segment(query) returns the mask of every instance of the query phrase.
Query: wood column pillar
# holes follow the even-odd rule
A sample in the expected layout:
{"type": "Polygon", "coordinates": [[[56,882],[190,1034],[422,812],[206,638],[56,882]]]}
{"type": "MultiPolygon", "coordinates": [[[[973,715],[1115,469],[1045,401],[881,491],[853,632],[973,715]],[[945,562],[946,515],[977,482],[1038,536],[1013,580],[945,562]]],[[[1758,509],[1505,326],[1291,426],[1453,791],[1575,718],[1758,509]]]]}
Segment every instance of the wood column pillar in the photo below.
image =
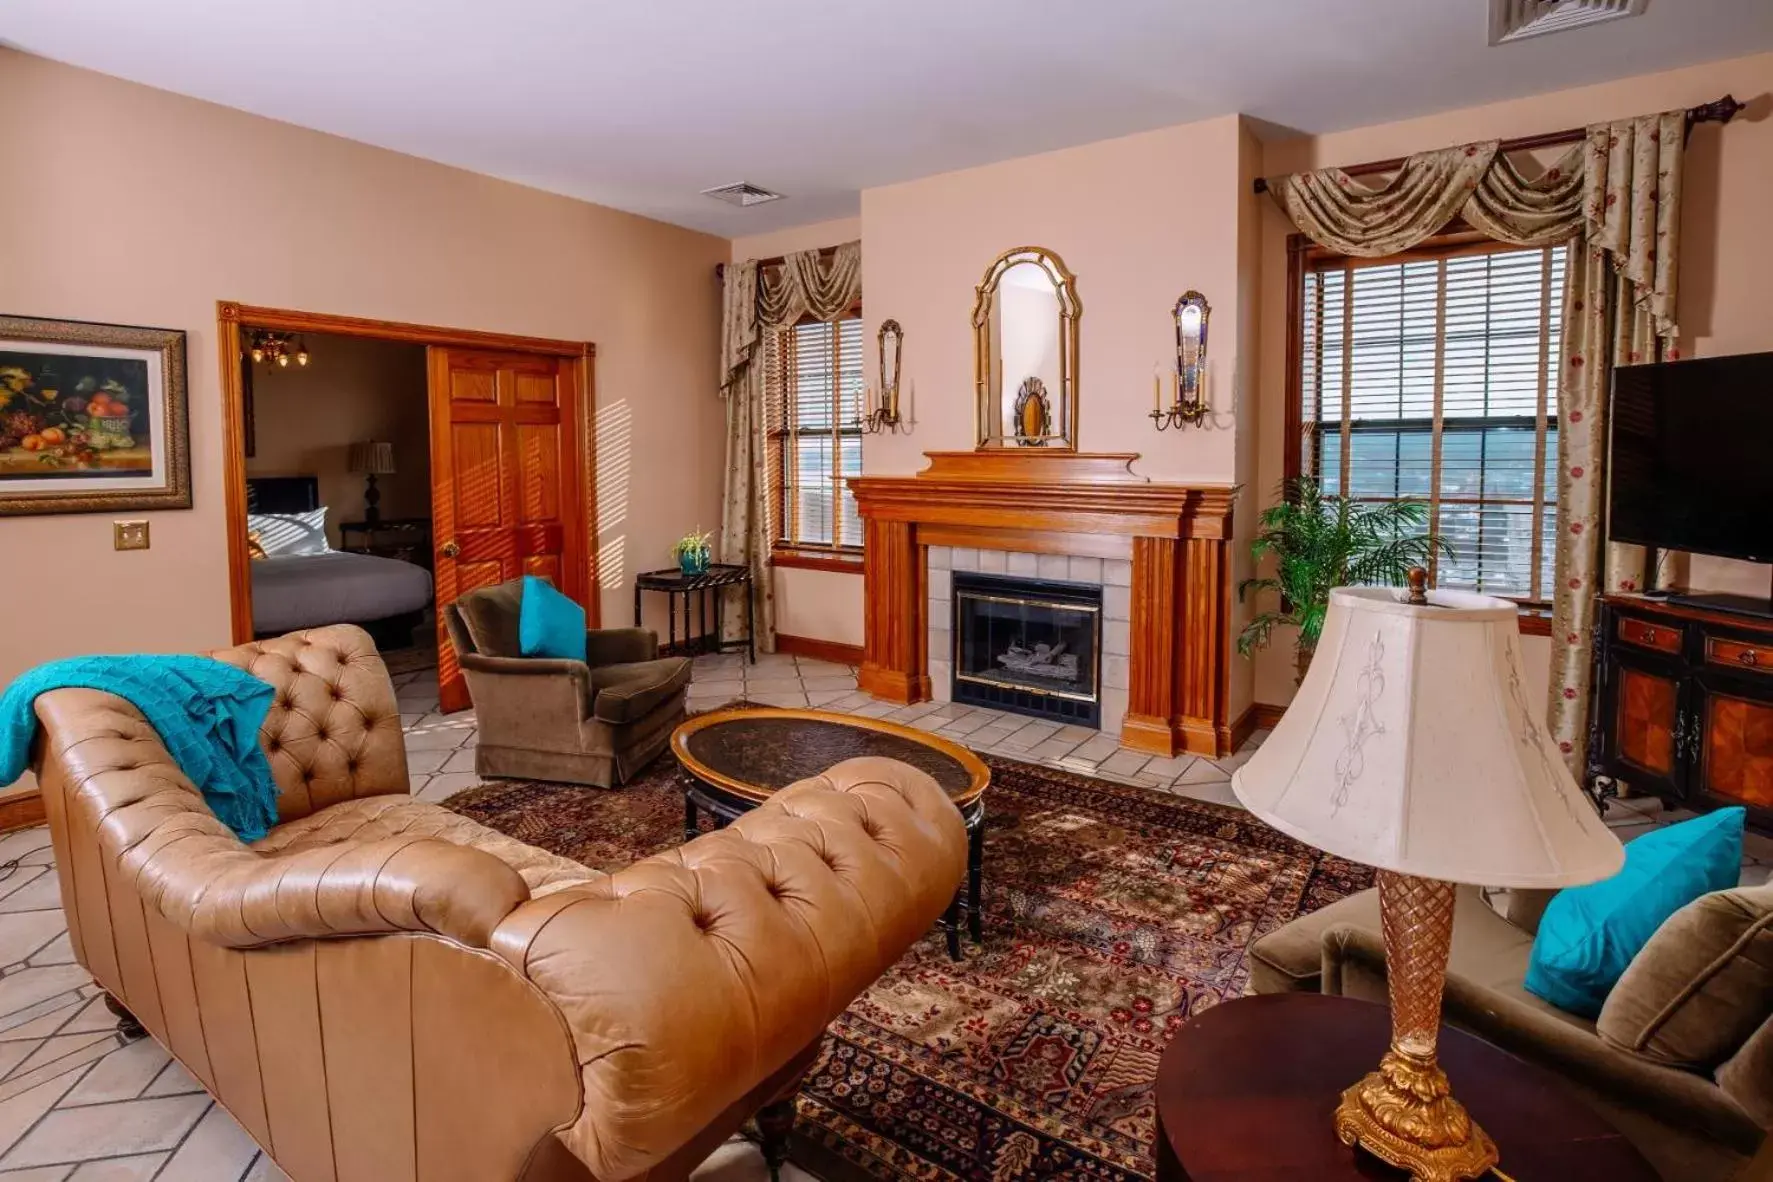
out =
{"type": "Polygon", "coordinates": [[[1230,591],[1225,538],[1188,536],[1183,538],[1137,537],[1133,543],[1131,652],[1128,709],[1120,735],[1124,746],[1164,756],[1188,753],[1215,756],[1230,752],[1232,737],[1227,718],[1230,591]]]}
{"type": "Polygon", "coordinates": [[[865,517],[864,581],[865,611],[864,659],[858,675],[858,688],[879,698],[905,704],[926,700],[931,696],[927,665],[927,577],[924,548],[918,544],[914,523],[865,517]]]}
{"type": "Polygon", "coordinates": [[[1177,734],[1171,720],[1175,712],[1177,679],[1181,671],[1175,655],[1180,620],[1177,602],[1181,547],[1177,538],[1144,536],[1133,538],[1129,684],[1128,706],[1120,736],[1123,746],[1170,757],[1179,750],[1177,734]]]}

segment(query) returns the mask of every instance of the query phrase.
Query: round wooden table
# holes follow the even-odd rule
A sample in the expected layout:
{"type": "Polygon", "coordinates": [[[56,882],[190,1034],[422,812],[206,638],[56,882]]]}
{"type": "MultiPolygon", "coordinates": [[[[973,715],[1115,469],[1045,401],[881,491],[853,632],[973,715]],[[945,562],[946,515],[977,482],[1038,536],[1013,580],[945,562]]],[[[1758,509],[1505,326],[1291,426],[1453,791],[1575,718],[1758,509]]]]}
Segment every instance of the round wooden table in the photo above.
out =
{"type": "MultiPolygon", "coordinates": [[[[1158,1121],[1155,1150],[1158,1182],[1342,1182],[1349,1179],[1401,1182],[1407,1175],[1340,1143],[1332,1129],[1332,1115],[1342,1092],[1376,1066],[1389,1041],[1389,1011],[1385,1007],[1353,999],[1296,993],[1241,998],[1209,1009],[1180,1028],[1161,1058],[1156,1086],[1158,1121]]],[[[1552,1076],[1463,1031],[1442,1027],[1438,1053],[1458,1098],[1501,1149],[1500,1169],[1519,1182],[1661,1182],[1658,1174],[1628,1141],[1552,1076]]]]}
{"type": "Polygon", "coordinates": [[[982,839],[985,791],[990,782],[990,768],[968,748],[932,733],[876,719],[817,710],[740,707],[703,713],[677,726],[670,745],[685,774],[685,841],[697,836],[699,814],[706,811],[722,826],[767,800],[772,793],[791,784],[820,775],[838,762],[860,756],[880,756],[898,760],[926,772],[942,787],[960,811],[968,833],[968,876],[943,920],[950,957],[959,960],[961,915],[964,910],[967,932],[976,943],[982,940],[982,839]]]}

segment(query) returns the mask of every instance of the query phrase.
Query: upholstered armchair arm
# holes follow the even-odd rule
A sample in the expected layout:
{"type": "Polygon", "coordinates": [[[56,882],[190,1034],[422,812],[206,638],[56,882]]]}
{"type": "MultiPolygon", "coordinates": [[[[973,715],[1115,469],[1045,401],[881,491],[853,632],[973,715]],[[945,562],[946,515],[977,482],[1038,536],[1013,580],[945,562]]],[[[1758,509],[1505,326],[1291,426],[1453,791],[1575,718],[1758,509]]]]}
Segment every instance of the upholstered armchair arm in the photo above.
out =
{"type": "Polygon", "coordinates": [[[490,737],[495,744],[509,741],[509,736],[524,735],[526,745],[545,747],[576,738],[580,723],[590,715],[594,694],[590,669],[585,663],[564,659],[499,657],[464,652],[460,657],[484,742],[490,737]]]}
{"type": "Polygon", "coordinates": [[[657,634],[650,629],[634,628],[595,629],[588,632],[586,663],[593,668],[614,664],[632,663],[653,660],[658,656],[657,634]]]}
{"type": "Polygon", "coordinates": [[[641,1173],[819,1037],[824,1027],[929,929],[953,897],[965,869],[966,835],[958,812],[928,775],[895,761],[866,757],[839,764],[821,777],[791,786],[730,826],[592,883],[527,902],[495,930],[490,947],[526,975],[560,1006],[575,1040],[587,1101],[579,1119],[561,1138],[597,1177],[626,1178],[641,1173]]]}
{"type": "MultiPolygon", "coordinates": [[[[1764,1131],[1708,1078],[1664,1065],[1606,1045],[1589,1027],[1558,1017],[1524,995],[1492,989],[1449,973],[1444,998],[1444,1020],[1475,1033],[1523,1059],[1547,1069],[1617,1103],[1641,1110],[1666,1123],[1706,1133],[1743,1155],[1754,1153],[1764,1131]]],[[[1353,925],[1336,924],[1323,933],[1323,993],[1372,996],[1382,990],[1386,975],[1382,935],[1353,925]]]]}
{"type": "Polygon", "coordinates": [[[195,938],[230,947],[249,947],[293,939],[409,930],[434,932],[483,948],[493,927],[529,895],[516,871],[486,852],[410,835],[361,845],[312,847],[268,855],[245,846],[208,808],[135,706],[113,695],[73,688],[44,694],[35,705],[45,733],[37,749],[37,767],[47,783],[65,784],[70,804],[96,832],[100,845],[148,905],[195,938]]]}

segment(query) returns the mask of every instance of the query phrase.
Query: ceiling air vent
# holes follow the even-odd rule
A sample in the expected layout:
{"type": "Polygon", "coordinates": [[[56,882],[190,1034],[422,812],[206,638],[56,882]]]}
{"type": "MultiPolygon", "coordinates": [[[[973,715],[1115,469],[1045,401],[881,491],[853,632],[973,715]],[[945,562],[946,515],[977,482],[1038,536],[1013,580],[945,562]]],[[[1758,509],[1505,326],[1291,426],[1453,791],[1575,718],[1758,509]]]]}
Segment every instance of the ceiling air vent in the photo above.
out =
{"type": "Polygon", "coordinates": [[[704,190],[702,194],[736,206],[749,207],[766,203],[781,199],[783,195],[747,182],[741,182],[704,190]]]}
{"type": "Polygon", "coordinates": [[[1490,45],[1496,45],[1639,15],[1646,10],[1649,0],[1490,0],[1490,45]]]}

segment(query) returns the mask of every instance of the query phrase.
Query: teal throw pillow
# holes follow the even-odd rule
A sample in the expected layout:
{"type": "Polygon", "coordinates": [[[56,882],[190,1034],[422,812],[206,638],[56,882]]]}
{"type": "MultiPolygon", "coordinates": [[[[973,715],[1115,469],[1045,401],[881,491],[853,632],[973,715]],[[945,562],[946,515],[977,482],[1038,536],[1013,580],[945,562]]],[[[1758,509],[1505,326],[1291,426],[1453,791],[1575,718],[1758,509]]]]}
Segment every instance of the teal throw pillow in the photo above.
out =
{"type": "Polygon", "coordinates": [[[546,580],[533,576],[524,576],[519,623],[519,649],[525,657],[557,658],[584,661],[586,657],[587,635],[587,617],[584,608],[557,590],[546,580]]]}
{"type": "Polygon", "coordinates": [[[1524,988],[1563,1011],[1589,1018],[1597,1018],[1612,987],[1662,924],[1677,911],[1707,893],[1736,887],[1740,878],[1745,808],[1730,807],[1647,833],[1626,845],[1624,866],[1616,875],[1596,883],[1561,890],[1548,903],[1533,943],[1524,988]]]}

